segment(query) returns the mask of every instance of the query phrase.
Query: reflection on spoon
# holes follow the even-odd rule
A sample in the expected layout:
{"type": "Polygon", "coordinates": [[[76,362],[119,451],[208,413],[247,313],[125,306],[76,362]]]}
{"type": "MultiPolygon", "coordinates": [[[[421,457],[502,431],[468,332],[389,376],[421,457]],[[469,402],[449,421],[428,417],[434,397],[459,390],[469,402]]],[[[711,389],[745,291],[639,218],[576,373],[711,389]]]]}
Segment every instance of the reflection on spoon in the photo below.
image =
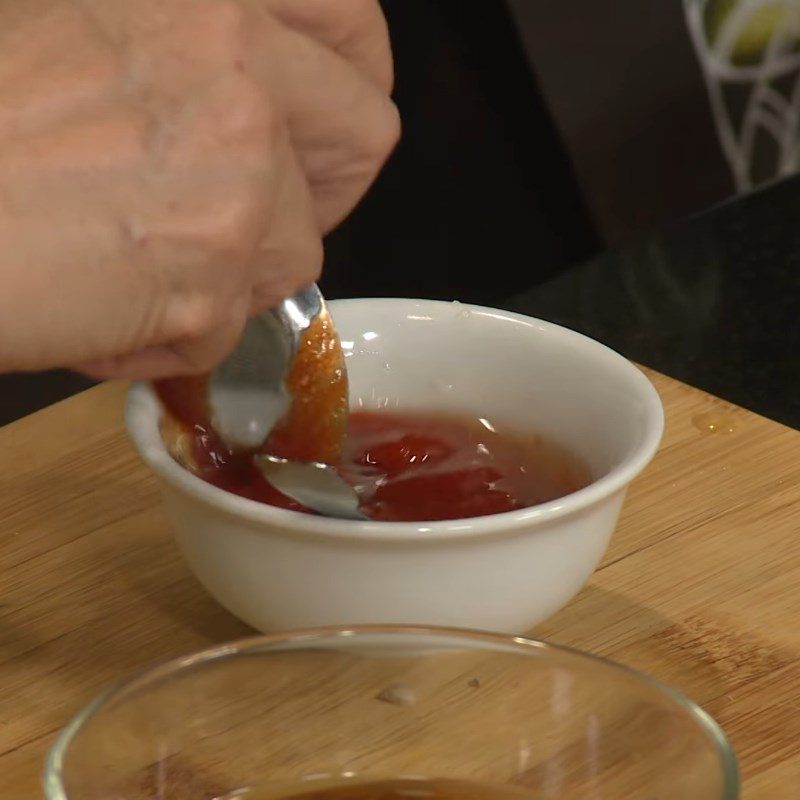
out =
{"type": "Polygon", "coordinates": [[[328,517],[357,520],[365,520],[369,518],[360,510],[358,496],[352,486],[345,481],[333,467],[317,462],[292,461],[267,455],[255,455],[254,460],[264,477],[274,488],[302,505],[328,517]]]}

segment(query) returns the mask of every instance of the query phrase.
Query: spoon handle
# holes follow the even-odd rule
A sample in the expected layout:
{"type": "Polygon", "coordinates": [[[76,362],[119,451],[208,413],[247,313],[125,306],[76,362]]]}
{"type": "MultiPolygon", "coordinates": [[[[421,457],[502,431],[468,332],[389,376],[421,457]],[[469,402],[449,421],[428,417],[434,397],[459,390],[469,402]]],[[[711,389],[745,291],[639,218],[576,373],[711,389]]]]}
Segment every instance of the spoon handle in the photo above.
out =
{"type": "Polygon", "coordinates": [[[274,317],[278,322],[283,330],[287,332],[292,336],[295,350],[299,344],[301,333],[310,327],[314,320],[327,310],[324,298],[316,284],[312,284],[283,301],[279,305],[264,314],[274,317]]]}

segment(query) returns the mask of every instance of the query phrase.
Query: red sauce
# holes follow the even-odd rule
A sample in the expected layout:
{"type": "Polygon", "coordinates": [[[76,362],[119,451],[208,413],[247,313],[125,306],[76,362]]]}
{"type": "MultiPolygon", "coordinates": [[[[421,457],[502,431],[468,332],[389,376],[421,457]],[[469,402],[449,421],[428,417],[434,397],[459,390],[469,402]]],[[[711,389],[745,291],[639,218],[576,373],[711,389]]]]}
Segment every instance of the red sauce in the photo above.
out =
{"type": "Polygon", "coordinates": [[[374,412],[358,412],[351,415],[341,470],[342,474],[362,490],[362,509],[373,519],[391,521],[427,521],[464,518],[510,511],[561,497],[588,484],[590,479],[585,466],[554,443],[534,435],[523,436],[495,429],[489,421],[454,415],[374,412]]]}
{"type": "MultiPolygon", "coordinates": [[[[553,443],[536,436],[520,436],[490,430],[483,421],[450,415],[361,412],[350,413],[348,432],[339,468],[342,475],[362,492],[362,509],[372,519],[388,521],[427,521],[473,517],[513,510],[558,498],[588,484],[589,476],[586,467],[553,443]]],[[[201,478],[232,493],[275,506],[301,511],[308,511],[276,490],[265,480],[248,453],[234,453],[224,447],[211,430],[196,426],[190,439],[191,451],[188,458],[201,478]]]]}
{"type": "Polygon", "coordinates": [[[185,460],[192,464],[192,471],[204,480],[222,489],[247,498],[282,508],[313,513],[275,489],[266,481],[254,462],[250,452],[232,451],[224,445],[212,430],[197,426],[189,437],[190,447],[190,458],[185,460]]]}
{"type": "MultiPolygon", "coordinates": [[[[338,466],[340,473],[360,491],[362,509],[371,519],[389,521],[426,521],[467,518],[514,510],[561,497],[590,483],[586,467],[555,444],[535,435],[519,435],[495,429],[488,420],[445,415],[371,412],[348,413],[346,375],[341,348],[328,314],[318,318],[305,333],[286,380],[293,401],[285,418],[276,424],[260,451],[295,460],[318,461],[338,466]]],[[[234,494],[279,507],[313,513],[271,487],[253,461],[253,452],[232,451],[214,431],[207,400],[208,375],[189,378],[175,378],[156,382],[155,387],[168,413],[162,422],[163,436],[174,457],[204,480],[234,494]]]]}

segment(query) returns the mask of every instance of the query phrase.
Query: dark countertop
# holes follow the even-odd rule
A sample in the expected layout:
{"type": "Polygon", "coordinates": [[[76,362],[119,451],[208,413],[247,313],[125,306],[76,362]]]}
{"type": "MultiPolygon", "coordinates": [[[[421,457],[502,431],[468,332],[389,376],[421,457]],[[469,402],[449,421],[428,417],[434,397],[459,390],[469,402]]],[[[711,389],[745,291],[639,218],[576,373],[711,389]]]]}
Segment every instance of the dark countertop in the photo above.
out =
{"type": "Polygon", "coordinates": [[[504,307],[562,324],[598,339],[636,361],[792,427],[800,427],[800,177],[793,177],[713,208],[665,231],[590,261],[503,303],[504,307]]]}

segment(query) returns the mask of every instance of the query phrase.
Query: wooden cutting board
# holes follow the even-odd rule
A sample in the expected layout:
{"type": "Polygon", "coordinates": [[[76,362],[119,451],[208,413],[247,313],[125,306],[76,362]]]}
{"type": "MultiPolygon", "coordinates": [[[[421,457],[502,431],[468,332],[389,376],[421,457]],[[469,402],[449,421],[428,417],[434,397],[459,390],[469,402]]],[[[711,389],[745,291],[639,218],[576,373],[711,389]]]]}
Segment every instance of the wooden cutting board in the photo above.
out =
{"type": "MultiPolygon", "coordinates": [[[[704,706],[726,729],[739,756],[746,800],[776,800],[800,795],[800,433],[651,372],[667,411],[667,436],[654,462],[632,488],[620,524],[604,561],[586,588],[567,608],[535,631],[535,635],[611,657],[670,682],[704,706]]],[[[58,729],[100,689],[146,664],[251,633],[210,598],[193,578],[176,550],[161,511],[155,482],[127,442],[122,419],[124,385],[110,382],[0,429],[0,791],[4,800],[39,797],[39,775],[44,755],[58,729]]]]}

